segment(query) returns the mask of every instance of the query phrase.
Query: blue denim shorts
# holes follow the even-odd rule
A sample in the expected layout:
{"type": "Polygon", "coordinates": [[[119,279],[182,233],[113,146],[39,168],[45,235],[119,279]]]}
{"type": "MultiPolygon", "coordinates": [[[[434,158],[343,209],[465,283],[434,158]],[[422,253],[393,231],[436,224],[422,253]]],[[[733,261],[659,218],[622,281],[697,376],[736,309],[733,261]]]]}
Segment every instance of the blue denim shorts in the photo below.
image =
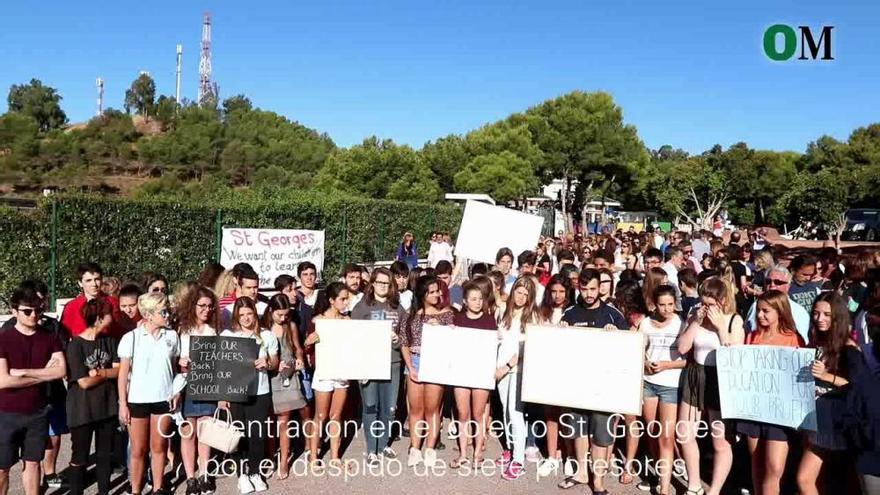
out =
{"type": "Polygon", "coordinates": [[[674,404],[678,404],[679,394],[678,387],[672,387],[654,384],[646,381],[644,381],[644,398],[650,398],[657,397],[661,403],[674,404]]]}
{"type": "Polygon", "coordinates": [[[51,405],[49,408],[47,417],[49,426],[48,431],[49,436],[58,436],[66,434],[70,431],[67,424],[67,416],[66,407],[63,403],[59,405],[51,405]]]}
{"type": "Polygon", "coordinates": [[[420,365],[420,355],[418,354],[411,354],[411,361],[414,368],[417,373],[418,373],[420,365]]]}
{"type": "Polygon", "coordinates": [[[183,404],[182,413],[185,418],[201,417],[206,416],[212,416],[216,410],[217,404],[216,402],[206,401],[195,401],[185,397],[183,404]]]}

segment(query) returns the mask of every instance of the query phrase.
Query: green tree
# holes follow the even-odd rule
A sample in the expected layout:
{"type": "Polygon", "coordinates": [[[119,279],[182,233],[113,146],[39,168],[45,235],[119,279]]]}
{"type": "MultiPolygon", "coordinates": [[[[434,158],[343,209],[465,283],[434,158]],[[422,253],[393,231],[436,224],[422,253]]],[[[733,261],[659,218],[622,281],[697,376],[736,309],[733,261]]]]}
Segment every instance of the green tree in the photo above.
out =
{"type": "Polygon", "coordinates": [[[67,117],[60,105],[62,98],[55,88],[44,86],[39,79],[32,79],[28,84],[12,85],[7,98],[9,112],[17,112],[31,117],[36,121],[41,132],[45,132],[62,127],[67,121],[67,117]]]}
{"type": "Polygon", "coordinates": [[[345,149],[336,150],[328,158],[326,163],[315,178],[315,186],[319,189],[327,191],[334,190],[376,198],[405,199],[428,201],[439,201],[442,196],[439,185],[430,169],[422,160],[419,154],[410,147],[398,145],[391,140],[380,140],[374,136],[364,140],[361,144],[345,149]]]}
{"type": "Polygon", "coordinates": [[[155,106],[155,115],[156,119],[162,126],[163,131],[173,128],[176,123],[176,119],[180,106],[172,96],[160,95],[155,106]]]}
{"type": "Polygon", "coordinates": [[[456,190],[463,192],[480,193],[488,194],[498,202],[502,204],[522,199],[528,195],[537,192],[539,183],[534,173],[531,163],[510,151],[506,151],[477,156],[464,168],[455,175],[455,182],[456,190]]]}
{"type": "Polygon", "coordinates": [[[420,151],[421,156],[430,169],[435,175],[442,190],[448,192],[454,191],[454,176],[470,161],[471,157],[464,138],[458,135],[451,134],[432,142],[426,143],[420,151]]]}
{"type": "Polygon", "coordinates": [[[639,175],[648,162],[649,156],[634,127],[624,123],[622,110],[615,104],[611,95],[602,92],[590,93],[575,91],[543,103],[528,110],[524,116],[513,116],[529,125],[534,141],[543,152],[543,163],[537,174],[545,179],[554,178],[563,180],[562,207],[563,213],[567,216],[571,210],[579,210],[584,200],[591,196],[594,189],[599,191],[602,197],[609,193],[624,192],[623,201],[637,201],[639,197],[639,175]],[[572,196],[572,187],[577,180],[577,194],[572,196]],[[578,203],[570,206],[572,198],[578,203]]]}
{"type": "Polygon", "coordinates": [[[132,109],[139,115],[146,117],[152,116],[155,110],[156,88],[153,78],[148,74],[143,72],[133,81],[130,87],[125,94],[124,107],[127,113],[130,113],[132,109]]]}
{"type": "Polygon", "coordinates": [[[253,106],[251,100],[242,94],[239,94],[226,99],[222,102],[223,113],[227,116],[236,111],[243,111],[245,112],[253,110],[253,106]]]}

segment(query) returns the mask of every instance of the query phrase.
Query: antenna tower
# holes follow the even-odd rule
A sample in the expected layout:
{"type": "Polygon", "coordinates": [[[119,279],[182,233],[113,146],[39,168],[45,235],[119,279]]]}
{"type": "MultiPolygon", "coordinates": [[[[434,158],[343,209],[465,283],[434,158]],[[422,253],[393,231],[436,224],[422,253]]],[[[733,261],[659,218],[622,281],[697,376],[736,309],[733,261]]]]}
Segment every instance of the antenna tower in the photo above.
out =
{"type": "Polygon", "coordinates": [[[103,109],[104,87],[104,82],[103,78],[99,77],[96,80],[96,85],[98,94],[97,103],[97,110],[96,115],[99,116],[103,115],[103,109]]]}
{"type": "Polygon", "coordinates": [[[201,105],[207,97],[217,97],[213,94],[214,88],[211,79],[212,70],[211,59],[211,13],[205,12],[203,19],[201,49],[199,65],[199,80],[198,101],[201,105]]]}

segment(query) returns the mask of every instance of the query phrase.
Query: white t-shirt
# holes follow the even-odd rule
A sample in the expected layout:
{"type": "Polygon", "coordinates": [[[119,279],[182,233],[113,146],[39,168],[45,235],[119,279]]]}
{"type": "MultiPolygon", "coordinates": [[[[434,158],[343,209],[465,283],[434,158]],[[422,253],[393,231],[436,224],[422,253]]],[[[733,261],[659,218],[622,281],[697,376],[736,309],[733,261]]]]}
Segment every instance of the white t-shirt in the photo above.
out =
{"type": "Polygon", "coordinates": [[[173,395],[173,364],[180,354],[180,341],[177,333],[171,329],[165,328],[158,330],[155,336],[150,335],[145,326],[140,325],[133,330],[125,334],[120,341],[117,352],[120,359],[131,359],[131,367],[128,391],[128,403],[145,404],[169,401],[173,395]]]}
{"type": "MultiPolygon", "coordinates": [[[[659,327],[652,318],[644,318],[637,329],[646,335],[647,345],[646,355],[649,362],[670,361],[677,361],[683,359],[677,348],[682,323],[679,317],[675,316],[673,320],[663,327],[659,327]]],[[[644,381],[657,385],[669,387],[678,387],[681,369],[668,369],[658,373],[644,376],[644,381]]]]}
{"type": "Polygon", "coordinates": [[[189,359],[190,355],[190,336],[216,336],[217,334],[215,329],[208,325],[205,325],[198,329],[194,329],[180,335],[180,357],[189,359]]]}
{"type": "Polygon", "coordinates": [[[413,293],[410,289],[400,293],[400,304],[402,308],[408,311],[411,306],[413,297],[413,293]]]}
{"type": "Polygon", "coordinates": [[[715,351],[721,347],[721,343],[717,332],[712,331],[700,326],[697,331],[693,344],[694,358],[697,363],[706,366],[716,366],[716,355],[715,351]]]}
{"type": "MultiPolygon", "coordinates": [[[[258,354],[258,358],[268,359],[269,356],[277,356],[279,352],[279,342],[277,338],[271,331],[264,329],[260,329],[259,336],[262,341],[258,354]]],[[[257,371],[257,378],[258,382],[257,391],[257,395],[265,395],[271,392],[270,382],[267,371],[257,371]]],[[[258,340],[255,334],[246,335],[241,331],[235,331],[228,329],[221,332],[220,336],[247,338],[258,340]]]]}

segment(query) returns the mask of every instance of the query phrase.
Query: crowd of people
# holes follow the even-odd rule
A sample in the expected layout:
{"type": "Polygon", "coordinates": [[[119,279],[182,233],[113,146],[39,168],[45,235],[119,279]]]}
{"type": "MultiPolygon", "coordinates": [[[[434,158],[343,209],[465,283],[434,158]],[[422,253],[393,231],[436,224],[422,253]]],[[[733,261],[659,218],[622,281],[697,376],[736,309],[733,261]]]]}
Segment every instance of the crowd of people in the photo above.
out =
{"type": "MultiPolygon", "coordinates": [[[[869,252],[844,257],[833,247],[817,253],[790,253],[769,243],[760,231],[719,237],[708,231],[663,233],[651,231],[541,238],[535,249],[516,254],[502,247],[493,264],[454,260],[449,234],[434,233],[429,252],[429,267],[418,267],[419,252],[412,234],[406,233],[390,268],[347,265],[337,277],[322,276],[309,261],[274,280],[274,291],[259,291],[260,276],[249,264],[206,266],[198,279],[172,284],[161,274],[148,273],[138,282],[121,282],[92,262],[79,265],[76,275],[81,293],[65,305],[59,320],[46,316],[48,289],[41,281],[23,281],[10,297],[12,316],[0,331],[0,495],[8,490],[10,469],[21,462],[24,488],[29,495],[67,484],[72,494],[80,495],[90,482],[87,472],[93,450],[98,494],[109,493],[112,473],[127,474],[130,494],[171,493],[166,474],[171,466],[183,465],[186,495],[211,495],[217,488],[209,461],[221,454],[199,440],[199,425],[223,410],[242,424],[274,422],[278,434],[248,427],[236,453],[238,488],[241,494],[268,490],[267,459],[279,480],[289,477],[293,442],[302,442],[309,466],[345,468],[341,422],[355,418],[362,425],[365,462],[372,466],[398,459],[395,443],[409,438],[400,458],[408,466],[434,466],[447,448],[454,452],[448,463],[452,469],[496,467],[504,480],[515,481],[531,468],[541,477],[560,476],[559,489],[590,487],[597,494],[607,493],[605,480],[615,459],[623,463],[619,481],[658,494],[673,494],[672,477],[679,462],[689,495],[720,494],[728,479],[740,441],[745,443],[750,459],[754,495],[779,494],[789,476],[800,493],[832,493],[827,480],[880,494],[880,348],[874,345],[880,331],[880,272],[876,255],[869,252]],[[642,417],[522,402],[520,390],[524,334],[531,323],[643,333],[645,358],[642,417]],[[817,431],[800,431],[763,422],[722,419],[715,351],[731,345],[767,345],[814,348],[817,355],[810,368],[816,384],[817,431]],[[348,381],[315,378],[318,319],[392,320],[390,380],[348,381]],[[496,332],[498,344],[494,389],[451,387],[419,380],[423,327],[437,324],[496,332]],[[253,392],[245,402],[195,400],[185,393],[192,337],[219,335],[253,340],[258,344],[253,392]],[[494,418],[501,424],[502,456],[491,461],[484,458],[494,418]],[[63,480],[56,466],[63,435],[69,435],[70,465],[63,480]],[[652,469],[638,472],[631,467],[641,452],[653,460],[652,469]],[[455,445],[442,444],[444,423],[454,435],[455,445]],[[547,435],[539,439],[530,424],[544,421],[547,435]],[[711,471],[704,477],[700,457],[712,456],[711,471]],[[360,414],[347,418],[359,402],[360,414]],[[829,473],[831,464],[847,468],[829,473]],[[708,424],[708,442],[700,439],[708,424]],[[649,435],[644,425],[658,425],[649,435]]],[[[574,386],[591,377],[559,377],[574,386]]]]}

